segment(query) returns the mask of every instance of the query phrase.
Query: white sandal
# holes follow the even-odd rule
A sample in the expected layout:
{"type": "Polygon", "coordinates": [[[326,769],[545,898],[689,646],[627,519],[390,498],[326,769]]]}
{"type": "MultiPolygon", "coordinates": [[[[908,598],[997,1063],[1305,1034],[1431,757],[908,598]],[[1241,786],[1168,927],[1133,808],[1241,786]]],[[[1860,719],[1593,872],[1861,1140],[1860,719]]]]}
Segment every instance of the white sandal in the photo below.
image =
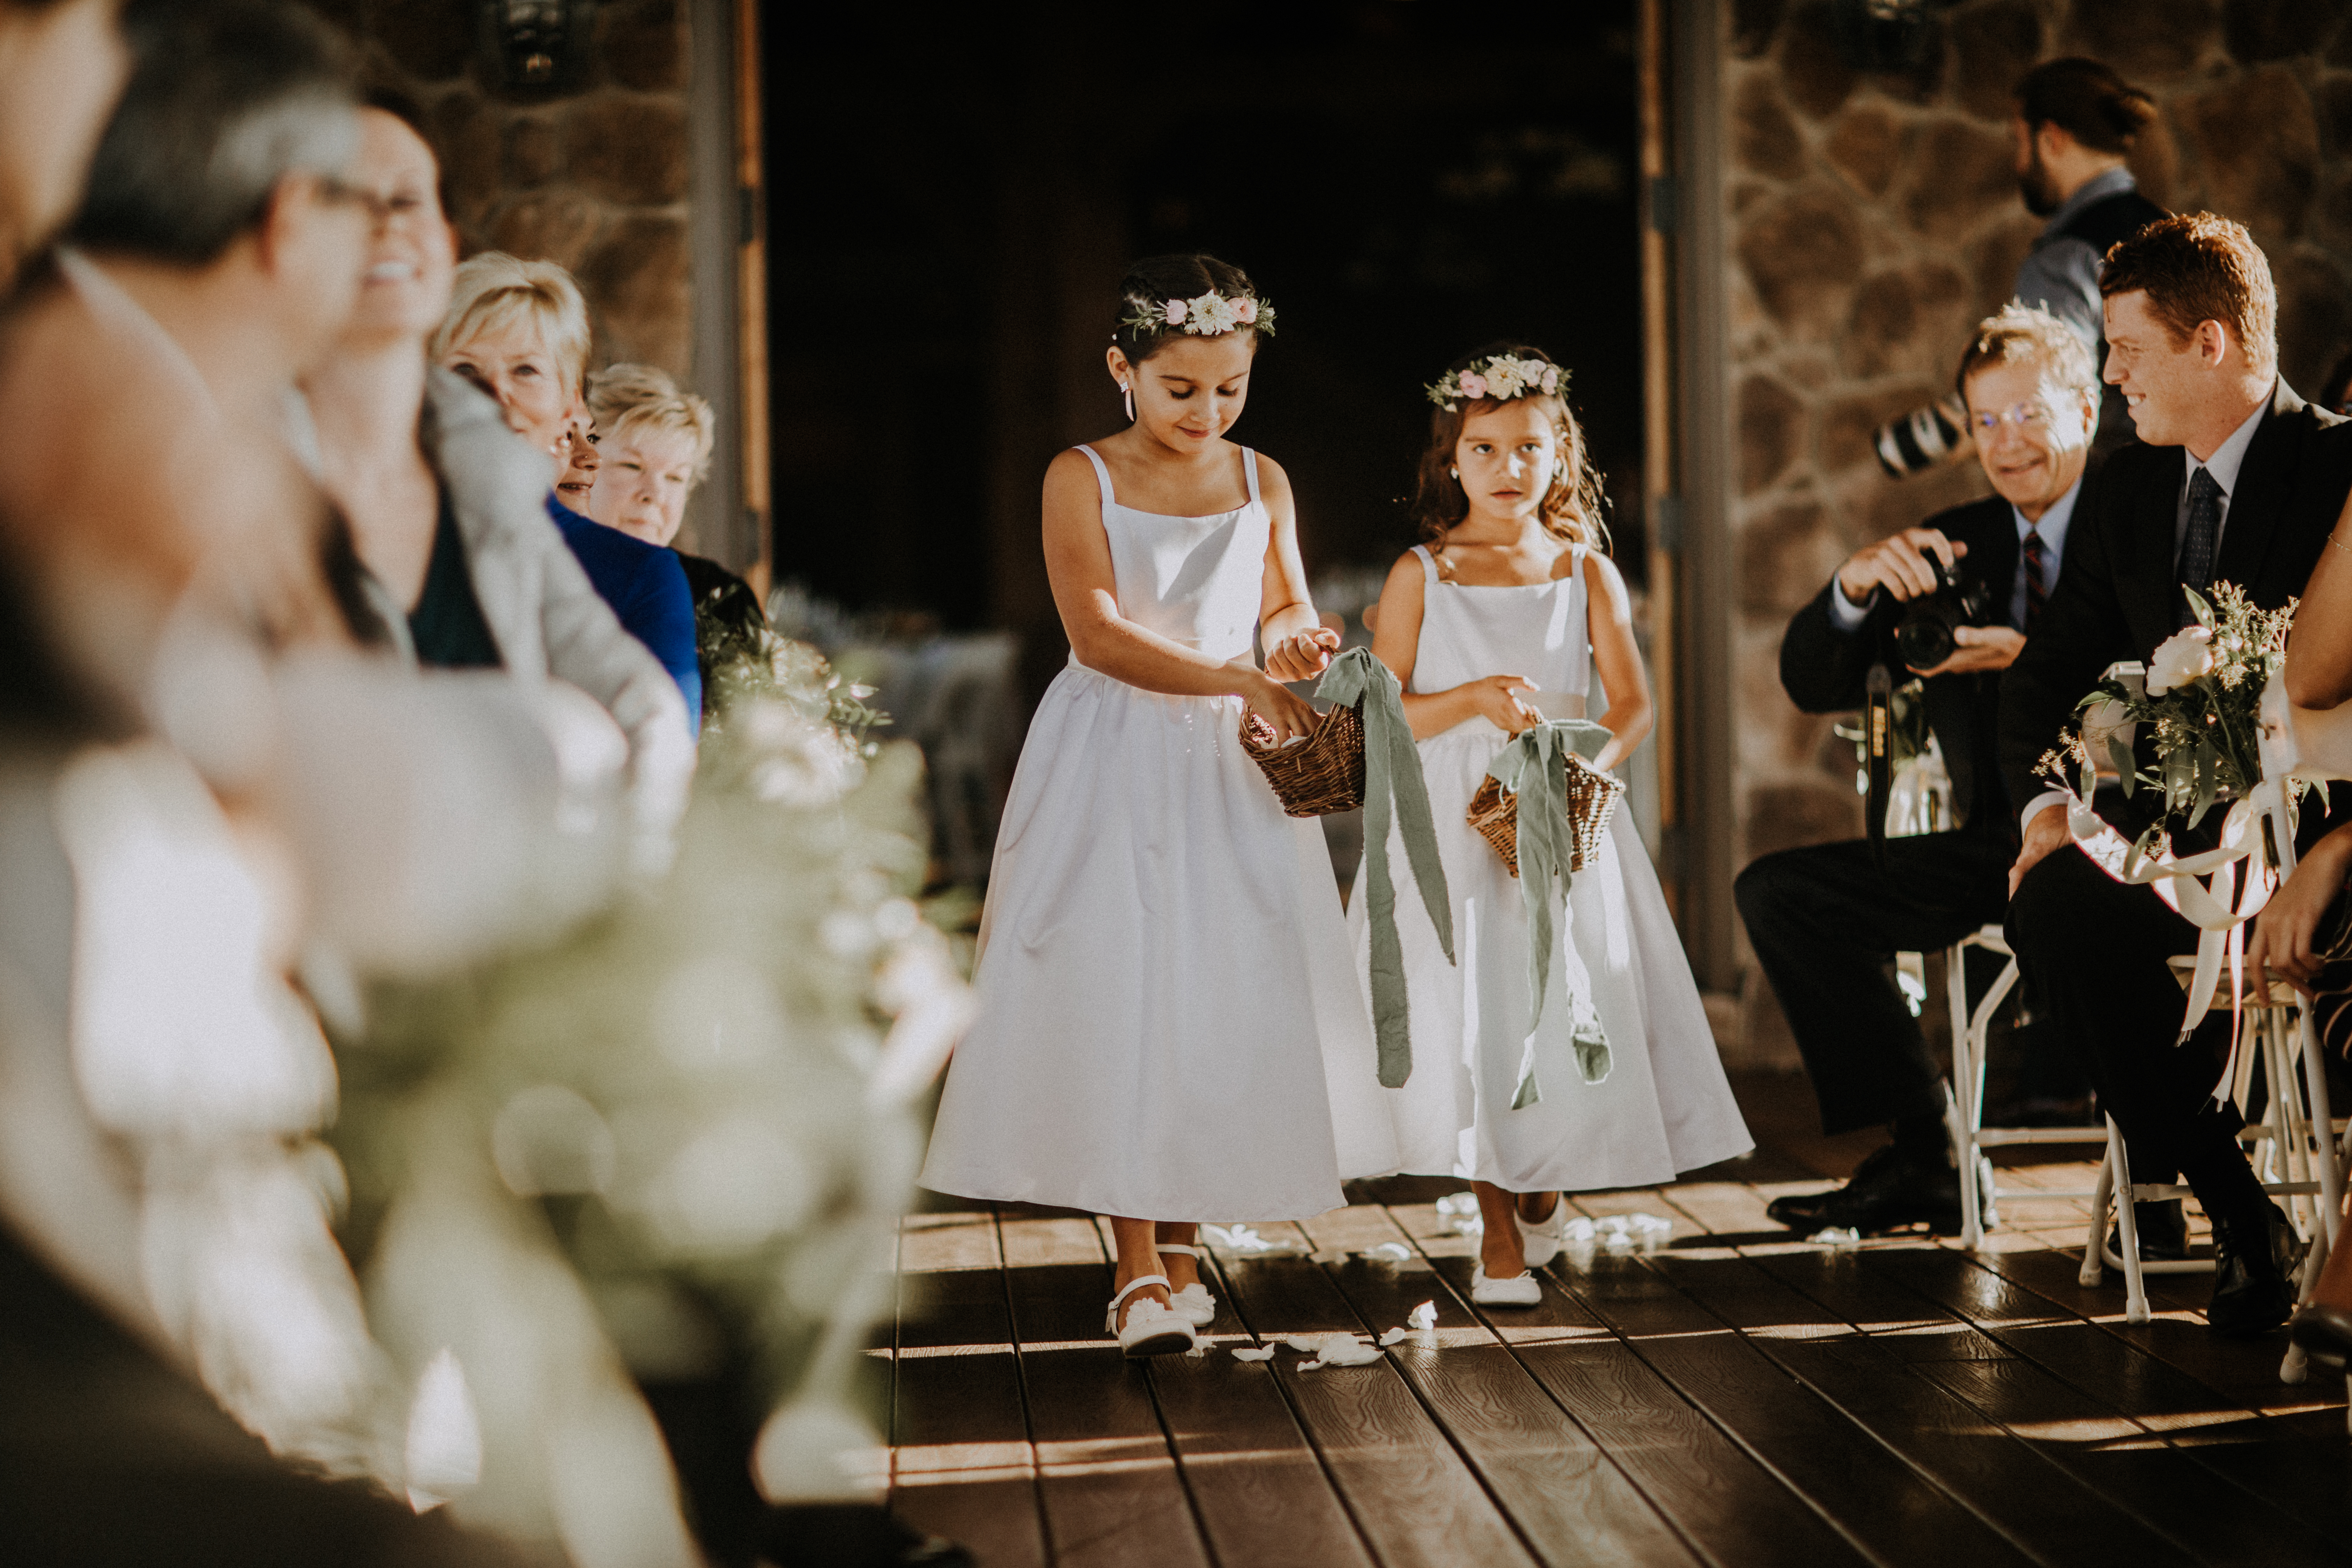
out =
{"type": "Polygon", "coordinates": [[[1562,1250],[1566,1218],[1564,1195],[1556,1194],[1552,1212],[1543,1222],[1528,1222],[1520,1216],[1517,1194],[1513,1194],[1512,1213],[1522,1244],[1525,1266],[1531,1271],[1550,1263],[1562,1250]]]}
{"type": "Polygon", "coordinates": [[[1135,1358],[1189,1352],[1196,1347],[1197,1338],[1192,1321],[1169,1306],[1149,1298],[1139,1299],[1127,1312],[1123,1326],[1120,1321],[1120,1306],[1134,1292],[1153,1286],[1168,1288],[1169,1282],[1164,1275],[1153,1274],[1137,1278],[1113,1297],[1107,1314],[1106,1331],[1115,1334],[1125,1356],[1135,1358]]]}
{"type": "Polygon", "coordinates": [[[1475,1268],[1472,1282],[1472,1300],[1479,1305],[1531,1306],[1539,1304],[1542,1296],[1539,1282],[1532,1270],[1505,1279],[1492,1279],[1486,1274],[1482,1264],[1475,1268]]]}
{"type": "MultiPolygon", "coordinates": [[[[1197,1280],[1181,1290],[1171,1292],[1174,1310],[1198,1328],[1206,1328],[1213,1323],[1216,1314],[1215,1300],[1203,1284],[1197,1280]]],[[[1198,1260],[1207,1257],[1205,1250],[1198,1247],[1181,1244],[1159,1244],[1156,1248],[1159,1253],[1188,1255],[1198,1260]]]]}

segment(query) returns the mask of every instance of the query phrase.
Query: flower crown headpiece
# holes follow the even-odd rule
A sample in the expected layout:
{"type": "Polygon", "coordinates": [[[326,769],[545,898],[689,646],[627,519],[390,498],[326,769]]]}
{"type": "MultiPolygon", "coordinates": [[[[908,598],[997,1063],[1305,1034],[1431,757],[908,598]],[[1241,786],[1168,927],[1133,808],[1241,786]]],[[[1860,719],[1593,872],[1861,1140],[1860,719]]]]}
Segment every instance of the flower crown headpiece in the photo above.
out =
{"type": "Polygon", "coordinates": [[[1459,401],[1507,401],[1527,395],[1558,394],[1564,377],[1561,366],[1545,360],[1522,358],[1506,354],[1491,356],[1425,387],[1428,399],[1449,413],[1459,411],[1459,401]]]}
{"type": "Polygon", "coordinates": [[[1169,300],[1156,303],[1129,297],[1130,311],[1120,324],[1139,333],[1180,331],[1188,335],[1216,336],[1247,327],[1270,337],[1275,331],[1274,308],[1255,297],[1247,295],[1227,298],[1213,289],[1192,300],[1169,300]]]}

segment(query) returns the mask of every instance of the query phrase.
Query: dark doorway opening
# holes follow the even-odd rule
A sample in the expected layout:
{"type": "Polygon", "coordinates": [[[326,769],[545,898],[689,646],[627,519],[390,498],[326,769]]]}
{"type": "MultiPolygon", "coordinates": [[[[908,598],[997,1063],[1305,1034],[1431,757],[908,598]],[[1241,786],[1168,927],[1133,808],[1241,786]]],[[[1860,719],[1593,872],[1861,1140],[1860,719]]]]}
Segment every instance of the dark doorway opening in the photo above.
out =
{"type": "Polygon", "coordinates": [[[1497,337],[1538,342],[1572,367],[1572,396],[1614,498],[1617,561],[1637,584],[1646,562],[1637,500],[1643,433],[1633,0],[1492,13],[1397,0],[1245,9],[1211,21],[1092,8],[1079,21],[1013,7],[970,7],[954,16],[880,6],[836,10],[822,49],[773,26],[764,47],[776,576],[845,606],[948,627],[1012,626],[1034,644],[1034,668],[1060,661],[1036,538],[1036,486],[1053,450],[1123,423],[1101,362],[1119,269],[1135,254],[1205,249],[1247,268],[1282,315],[1235,437],[1281,460],[1294,479],[1309,573],[1386,565],[1413,537],[1402,503],[1428,423],[1421,389],[1454,354],[1497,337]]]}

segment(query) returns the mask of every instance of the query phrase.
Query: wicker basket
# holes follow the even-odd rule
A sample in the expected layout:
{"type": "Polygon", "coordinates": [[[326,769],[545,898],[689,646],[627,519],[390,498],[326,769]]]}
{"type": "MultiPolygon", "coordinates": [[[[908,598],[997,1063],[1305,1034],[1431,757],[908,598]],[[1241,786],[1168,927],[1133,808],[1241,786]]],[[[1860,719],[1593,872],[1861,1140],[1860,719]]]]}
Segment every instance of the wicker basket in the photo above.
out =
{"type": "MultiPolygon", "coordinates": [[[[1582,871],[1597,858],[1614,810],[1626,787],[1619,779],[1593,768],[1572,752],[1567,759],[1567,794],[1572,850],[1570,872],[1582,871]]],[[[1497,851],[1514,878],[1519,875],[1517,847],[1517,797],[1490,775],[1483,780],[1465,814],[1468,823],[1497,851]]]]}
{"type": "Polygon", "coordinates": [[[1307,739],[1289,745],[1276,745],[1271,725],[1245,710],[1240,734],[1243,748],[1265,775],[1288,816],[1309,817],[1354,810],[1363,806],[1365,795],[1365,749],[1361,719],[1354,707],[1335,706],[1322,714],[1307,739]]]}

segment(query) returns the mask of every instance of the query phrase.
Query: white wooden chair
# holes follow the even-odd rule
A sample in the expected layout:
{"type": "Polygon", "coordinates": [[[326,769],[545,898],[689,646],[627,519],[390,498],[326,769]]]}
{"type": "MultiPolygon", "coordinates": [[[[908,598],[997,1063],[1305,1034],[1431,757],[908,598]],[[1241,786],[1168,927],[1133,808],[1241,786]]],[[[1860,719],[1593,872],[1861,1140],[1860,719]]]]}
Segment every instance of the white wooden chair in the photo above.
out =
{"type": "MultiPolygon", "coordinates": [[[[1987,1043],[1991,1019],[2019,982],[2019,969],[2000,926],[1988,925],[1946,951],[1946,971],[1953,1058],[1952,1100],[1948,1109],[1957,1167],[1961,1171],[1962,1245],[1973,1250],[1981,1247],[1985,1231],[1995,1226],[2000,1198],[2053,1200],[2094,1198],[2094,1191],[2060,1191],[2000,1187],[1988,1150],[2028,1144],[2105,1143],[2108,1134],[2104,1127],[1985,1128],[1982,1121],[1987,1068],[1987,1043]],[[1966,954],[1974,948],[2007,960],[1990,988],[1971,1009],[1967,997],[1966,954]],[[1985,1198],[1994,1201],[1990,1213],[1985,1198]]],[[[2099,1220],[2095,1220],[2088,1246],[2095,1251],[2102,1243],[2099,1220]]]]}

